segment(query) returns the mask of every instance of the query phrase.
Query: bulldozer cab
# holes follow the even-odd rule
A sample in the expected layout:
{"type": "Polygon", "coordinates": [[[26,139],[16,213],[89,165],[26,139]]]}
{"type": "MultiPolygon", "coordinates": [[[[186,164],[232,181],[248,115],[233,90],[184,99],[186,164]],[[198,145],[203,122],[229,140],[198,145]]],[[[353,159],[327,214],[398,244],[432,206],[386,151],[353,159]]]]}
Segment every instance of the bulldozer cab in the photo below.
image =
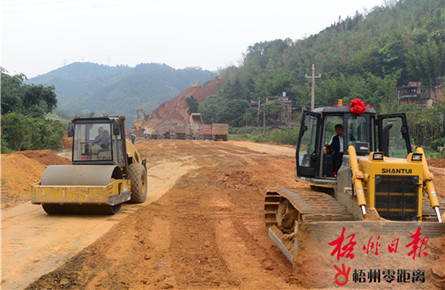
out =
{"type": "Polygon", "coordinates": [[[411,149],[405,114],[393,114],[376,116],[375,108],[367,107],[363,114],[357,115],[350,112],[350,107],[337,106],[339,107],[330,107],[316,108],[314,112],[304,111],[301,124],[296,154],[296,177],[316,184],[329,186],[334,184],[337,171],[342,163],[343,155],[348,155],[347,148],[352,145],[359,156],[368,155],[378,149],[389,157],[397,157],[406,158],[411,149]],[[337,128],[341,130],[342,136],[337,135],[337,128]]]}
{"type": "Polygon", "coordinates": [[[73,137],[72,160],[72,164],[87,165],[97,164],[104,165],[116,165],[122,167],[126,167],[126,148],[124,128],[124,119],[116,117],[99,117],[95,118],[75,118],[70,125],[69,134],[73,137]]]}

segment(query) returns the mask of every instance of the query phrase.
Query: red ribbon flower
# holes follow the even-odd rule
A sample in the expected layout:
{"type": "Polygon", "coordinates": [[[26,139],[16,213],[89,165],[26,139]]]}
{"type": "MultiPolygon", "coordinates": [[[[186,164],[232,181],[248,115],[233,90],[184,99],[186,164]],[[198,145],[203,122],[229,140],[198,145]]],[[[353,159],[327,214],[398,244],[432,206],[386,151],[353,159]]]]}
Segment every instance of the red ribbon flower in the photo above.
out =
{"type": "Polygon", "coordinates": [[[366,108],[365,104],[362,100],[358,99],[352,99],[350,103],[350,112],[353,114],[359,115],[365,112],[366,108]]]}

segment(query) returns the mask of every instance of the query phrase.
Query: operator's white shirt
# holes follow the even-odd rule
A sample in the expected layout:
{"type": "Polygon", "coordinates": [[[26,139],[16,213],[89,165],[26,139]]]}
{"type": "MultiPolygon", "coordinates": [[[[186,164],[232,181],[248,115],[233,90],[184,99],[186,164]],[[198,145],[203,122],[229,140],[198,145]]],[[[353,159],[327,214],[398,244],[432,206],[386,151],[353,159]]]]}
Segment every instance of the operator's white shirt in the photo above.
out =
{"type": "MultiPolygon", "coordinates": [[[[343,153],[343,138],[339,136],[338,135],[340,144],[340,151],[338,152],[343,153]]],[[[336,136],[335,134],[334,136],[332,136],[330,141],[329,144],[331,145],[333,141],[333,137],[336,136]]]]}

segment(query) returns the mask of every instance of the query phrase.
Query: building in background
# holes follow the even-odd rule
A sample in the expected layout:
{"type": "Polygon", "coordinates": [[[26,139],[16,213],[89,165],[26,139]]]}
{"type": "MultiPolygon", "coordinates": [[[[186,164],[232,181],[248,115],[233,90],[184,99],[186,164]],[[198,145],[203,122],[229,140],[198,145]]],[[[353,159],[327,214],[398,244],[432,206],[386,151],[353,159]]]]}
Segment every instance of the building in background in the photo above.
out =
{"type": "Polygon", "coordinates": [[[444,95],[442,90],[442,86],[422,86],[421,82],[409,82],[408,85],[399,87],[397,88],[398,96],[399,103],[406,104],[414,103],[418,106],[421,107],[432,108],[435,100],[444,100],[444,95]]]}
{"type": "MultiPolygon", "coordinates": [[[[292,120],[292,101],[288,99],[285,92],[283,92],[283,96],[271,96],[266,98],[266,103],[269,103],[277,101],[281,102],[284,106],[284,109],[280,116],[278,120],[274,121],[289,122],[292,120]]],[[[251,107],[259,111],[260,111],[261,103],[258,103],[260,102],[254,100],[250,100],[250,103],[251,107]]]]}
{"type": "Polygon", "coordinates": [[[266,99],[266,103],[268,103],[273,102],[278,100],[279,101],[284,105],[284,109],[278,121],[287,122],[291,121],[292,119],[292,101],[288,99],[288,98],[284,92],[283,95],[284,96],[277,96],[267,97],[266,99]]]}

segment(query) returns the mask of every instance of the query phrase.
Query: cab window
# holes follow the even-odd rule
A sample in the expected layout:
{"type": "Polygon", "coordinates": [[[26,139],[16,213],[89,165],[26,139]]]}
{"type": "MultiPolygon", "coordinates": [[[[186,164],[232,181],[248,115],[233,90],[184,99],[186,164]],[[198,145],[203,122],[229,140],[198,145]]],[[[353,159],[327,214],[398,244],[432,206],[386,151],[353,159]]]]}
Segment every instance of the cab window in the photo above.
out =
{"type": "Polygon", "coordinates": [[[354,116],[348,119],[348,147],[349,145],[353,145],[356,143],[367,143],[369,139],[368,134],[367,125],[367,121],[365,117],[363,116],[354,116]]]}
{"type": "Polygon", "coordinates": [[[75,126],[74,142],[73,161],[84,161],[93,160],[112,161],[111,144],[110,123],[77,123],[75,126]]]}
{"type": "Polygon", "coordinates": [[[316,151],[316,140],[317,134],[318,118],[314,116],[310,115],[306,115],[304,121],[305,126],[303,134],[301,139],[300,146],[300,157],[298,162],[300,166],[305,167],[311,167],[311,157],[316,151]]]}

